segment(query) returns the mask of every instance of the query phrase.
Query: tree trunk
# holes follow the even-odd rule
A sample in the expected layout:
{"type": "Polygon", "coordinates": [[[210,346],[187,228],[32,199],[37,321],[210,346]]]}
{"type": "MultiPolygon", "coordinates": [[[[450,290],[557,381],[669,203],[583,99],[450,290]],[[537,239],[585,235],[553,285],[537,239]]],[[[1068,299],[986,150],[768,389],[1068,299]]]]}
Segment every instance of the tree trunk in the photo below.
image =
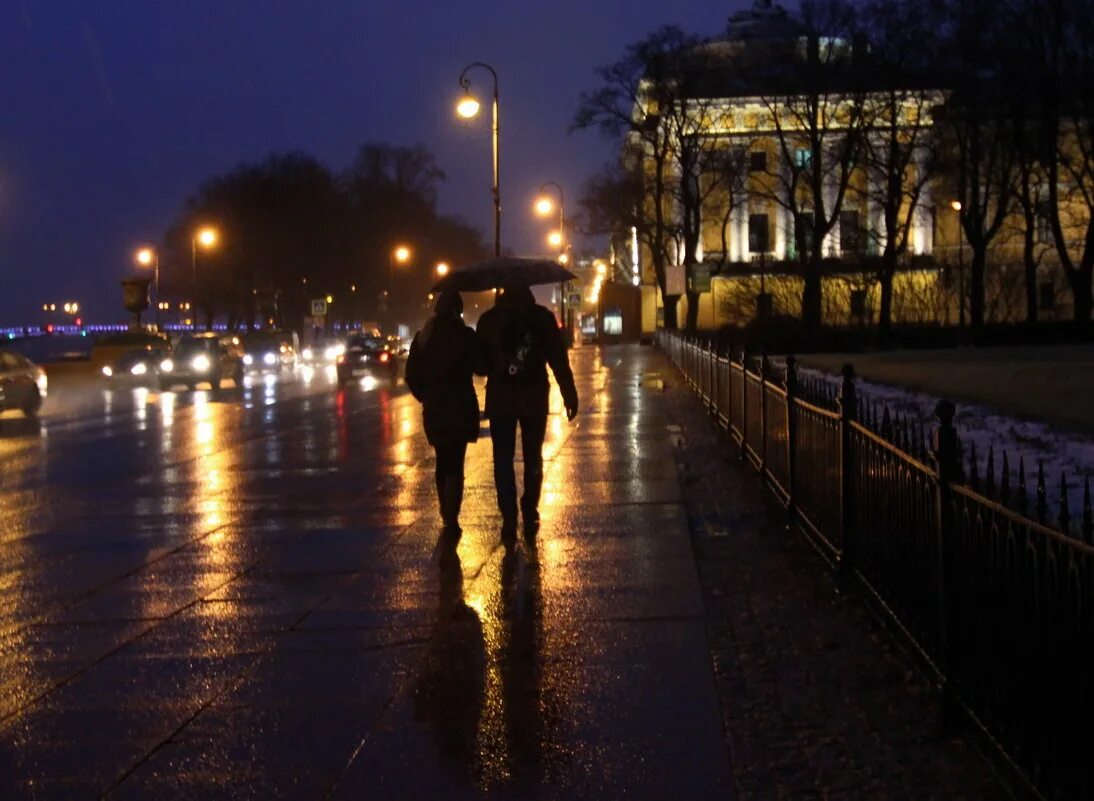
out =
{"type": "Polygon", "coordinates": [[[1092,276],[1094,265],[1082,267],[1068,274],[1068,278],[1073,297],[1073,312],[1075,323],[1086,323],[1090,322],[1094,305],[1094,294],[1092,294],[1092,276]]]}
{"type": "Polygon", "coordinates": [[[678,330],[677,309],[677,305],[680,295],[663,295],[664,327],[667,330],[678,330]]]}
{"type": "Polygon", "coordinates": [[[813,264],[806,264],[805,269],[804,282],[802,294],[802,315],[803,323],[807,331],[815,333],[820,329],[822,322],[822,286],[819,265],[813,264]]]}
{"type": "Polygon", "coordinates": [[[686,294],[687,300],[686,325],[686,330],[690,333],[694,333],[697,329],[697,327],[701,294],[689,291],[686,294]]]}
{"type": "Polygon", "coordinates": [[[1037,262],[1035,256],[1035,248],[1033,231],[1028,229],[1033,223],[1027,220],[1024,238],[1023,256],[1025,296],[1026,302],[1026,323],[1034,326],[1038,321],[1038,309],[1037,262]]]}
{"type": "Polygon", "coordinates": [[[969,293],[970,325],[974,332],[982,329],[984,323],[985,301],[985,275],[986,255],[984,246],[975,246],[972,250],[972,257],[970,267],[969,293]]]}
{"type": "Polygon", "coordinates": [[[890,333],[892,325],[892,314],[893,284],[895,269],[884,264],[880,277],[880,300],[878,324],[879,333],[884,337],[890,333]]]}

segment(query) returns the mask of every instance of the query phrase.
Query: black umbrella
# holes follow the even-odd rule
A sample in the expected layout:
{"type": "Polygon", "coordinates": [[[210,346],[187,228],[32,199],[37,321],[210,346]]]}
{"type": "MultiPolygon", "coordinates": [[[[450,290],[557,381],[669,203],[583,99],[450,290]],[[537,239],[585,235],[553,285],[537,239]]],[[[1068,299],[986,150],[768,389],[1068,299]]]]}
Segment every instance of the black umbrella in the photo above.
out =
{"type": "Polygon", "coordinates": [[[459,268],[437,281],[433,288],[434,293],[450,289],[469,292],[484,291],[499,287],[515,282],[530,286],[535,285],[560,283],[576,279],[575,275],[553,260],[509,257],[498,257],[486,261],[459,268]]]}

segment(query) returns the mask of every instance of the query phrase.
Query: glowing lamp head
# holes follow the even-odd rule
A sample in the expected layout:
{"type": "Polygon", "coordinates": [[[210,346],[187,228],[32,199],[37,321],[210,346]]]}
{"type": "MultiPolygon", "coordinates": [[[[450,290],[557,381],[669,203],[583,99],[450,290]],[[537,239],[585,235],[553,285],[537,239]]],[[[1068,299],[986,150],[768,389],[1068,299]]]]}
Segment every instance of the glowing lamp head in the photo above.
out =
{"type": "Polygon", "coordinates": [[[142,247],[136,253],[136,260],[139,265],[146,267],[148,267],[152,265],[155,259],[155,253],[153,249],[149,247],[142,247]]]}
{"type": "Polygon", "coordinates": [[[596,267],[597,274],[600,276],[605,276],[607,272],[607,267],[603,262],[599,262],[596,267]]]}
{"type": "Polygon", "coordinates": [[[558,263],[564,265],[569,262],[569,256],[565,253],[561,253],[558,258],[558,263]]]}
{"type": "Polygon", "coordinates": [[[445,262],[437,263],[436,270],[436,274],[441,277],[445,276],[449,273],[450,269],[449,265],[445,262]]]}
{"type": "Polygon", "coordinates": [[[549,245],[556,248],[561,247],[563,240],[562,233],[556,230],[549,233],[547,240],[549,245]]]}
{"type": "Polygon", "coordinates": [[[401,264],[405,264],[410,260],[411,252],[409,248],[405,246],[397,246],[393,252],[394,257],[396,261],[401,264]]]}
{"type": "Polygon", "coordinates": [[[555,208],[553,200],[550,198],[545,196],[537,199],[534,206],[535,213],[541,216],[546,216],[552,214],[555,208]]]}
{"type": "Polygon", "coordinates": [[[471,119],[477,116],[480,110],[480,103],[475,97],[469,94],[465,94],[457,104],[456,109],[458,115],[465,119],[471,119]]]}
{"type": "Polygon", "coordinates": [[[217,230],[211,227],[204,227],[199,229],[196,235],[196,241],[204,248],[208,249],[214,247],[218,241],[218,234],[217,230]]]}
{"type": "Polygon", "coordinates": [[[962,210],[962,204],[960,200],[955,200],[950,203],[952,210],[959,212],[962,210]]]}

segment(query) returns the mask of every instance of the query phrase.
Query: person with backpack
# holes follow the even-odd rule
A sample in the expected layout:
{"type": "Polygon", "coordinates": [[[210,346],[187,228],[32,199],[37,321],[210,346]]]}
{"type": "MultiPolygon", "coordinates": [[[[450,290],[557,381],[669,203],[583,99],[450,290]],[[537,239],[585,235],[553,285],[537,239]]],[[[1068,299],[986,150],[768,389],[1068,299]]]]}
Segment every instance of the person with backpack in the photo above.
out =
{"type": "Polygon", "coordinates": [[[443,534],[450,539],[458,539],[461,533],[458,520],[463,498],[464,466],[467,445],[477,440],[480,420],[478,401],[473,382],[473,374],[485,375],[488,367],[485,353],[473,329],[463,323],[463,303],[458,291],[446,290],[437,297],[433,315],[413,339],[405,370],[405,380],[413,396],[422,403],[424,427],[427,439],[435,451],[437,491],[443,525],[443,534]]]}
{"type": "Polygon", "coordinates": [[[543,481],[542,447],[545,437],[549,406],[549,385],[547,369],[549,365],[559,386],[568,420],[573,420],[578,410],[578,398],[564,340],[553,313],[536,302],[531,290],[525,284],[513,283],[502,288],[494,307],[483,314],[476,330],[488,354],[489,369],[486,393],[486,415],[490,422],[497,499],[503,518],[502,536],[511,537],[516,533],[518,505],[514,464],[516,429],[520,426],[524,471],[524,490],[519,505],[527,534],[534,535],[539,525],[538,505],[543,481]]]}

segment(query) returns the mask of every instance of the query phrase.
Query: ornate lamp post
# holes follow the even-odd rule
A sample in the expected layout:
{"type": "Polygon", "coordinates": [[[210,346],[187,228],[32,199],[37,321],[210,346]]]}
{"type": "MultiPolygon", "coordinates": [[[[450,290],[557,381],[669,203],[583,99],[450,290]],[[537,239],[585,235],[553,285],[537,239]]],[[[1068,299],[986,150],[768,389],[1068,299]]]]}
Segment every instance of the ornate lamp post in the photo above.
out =
{"type": "Polygon", "coordinates": [[[501,256],[501,213],[499,147],[499,104],[498,77],[494,68],[484,62],[474,62],[463,69],[459,78],[459,84],[464,93],[456,108],[459,116],[465,119],[473,119],[479,112],[481,107],[479,102],[471,93],[471,82],[467,75],[472,69],[477,68],[488,70],[493,78],[492,133],[494,222],[494,250],[496,258],[501,256]]]}

